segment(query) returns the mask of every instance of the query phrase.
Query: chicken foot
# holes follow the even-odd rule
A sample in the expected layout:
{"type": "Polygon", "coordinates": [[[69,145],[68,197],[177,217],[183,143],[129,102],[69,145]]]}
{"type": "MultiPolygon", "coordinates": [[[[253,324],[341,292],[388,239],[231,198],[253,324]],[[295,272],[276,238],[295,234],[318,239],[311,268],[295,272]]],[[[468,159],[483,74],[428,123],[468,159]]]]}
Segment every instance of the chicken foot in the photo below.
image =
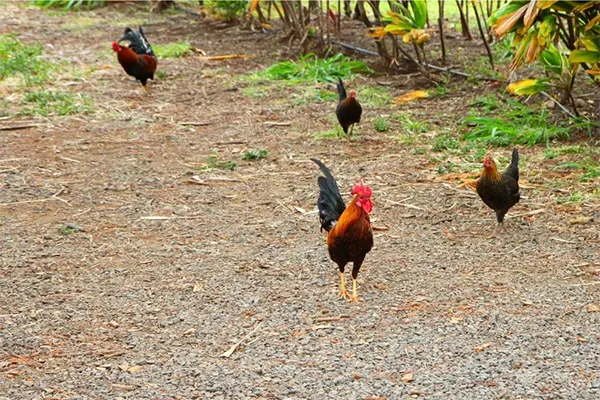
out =
{"type": "Polygon", "coordinates": [[[339,296],[343,297],[344,298],[349,298],[350,296],[348,292],[346,290],[346,285],[345,281],[344,274],[343,272],[340,272],[340,278],[341,280],[340,285],[340,289],[339,296]]]}
{"type": "Polygon", "coordinates": [[[350,297],[350,301],[356,303],[360,302],[359,301],[357,293],[357,280],[355,279],[353,279],[353,285],[352,296],[350,297]]]}

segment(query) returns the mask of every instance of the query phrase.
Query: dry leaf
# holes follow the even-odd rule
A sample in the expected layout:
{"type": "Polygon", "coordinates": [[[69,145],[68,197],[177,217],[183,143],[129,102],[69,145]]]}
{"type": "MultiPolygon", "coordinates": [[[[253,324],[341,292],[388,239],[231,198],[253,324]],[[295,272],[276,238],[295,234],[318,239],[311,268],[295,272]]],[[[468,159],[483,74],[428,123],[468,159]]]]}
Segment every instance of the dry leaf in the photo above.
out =
{"type": "Polygon", "coordinates": [[[141,366],[132,366],[128,368],[127,371],[128,372],[132,374],[134,374],[139,372],[143,369],[142,368],[141,366]]]}
{"type": "Polygon", "coordinates": [[[408,383],[413,381],[413,374],[412,372],[408,372],[401,378],[403,382],[408,383]]]}
{"type": "Polygon", "coordinates": [[[587,309],[588,312],[598,312],[600,309],[600,307],[596,304],[592,304],[594,303],[587,305],[586,309],[587,309]]]}
{"type": "Polygon", "coordinates": [[[359,374],[355,373],[352,374],[352,375],[355,380],[360,380],[361,378],[361,376],[359,374]]]}
{"type": "Polygon", "coordinates": [[[583,343],[589,342],[588,341],[588,339],[582,337],[578,337],[576,338],[578,342],[583,343]]]}
{"type": "Polygon", "coordinates": [[[568,222],[572,225],[577,224],[586,224],[593,221],[593,217],[581,216],[569,220],[568,222]]]}
{"type": "Polygon", "coordinates": [[[193,287],[193,292],[199,292],[201,290],[202,286],[199,282],[195,282],[194,286],[193,287]]]}
{"type": "Polygon", "coordinates": [[[197,329],[195,328],[191,328],[189,329],[184,332],[183,331],[183,336],[188,336],[186,335],[192,334],[197,332],[197,329]]]}
{"type": "Polygon", "coordinates": [[[450,320],[451,323],[456,324],[460,323],[462,319],[463,318],[455,317],[451,317],[450,320]]]}
{"type": "Polygon", "coordinates": [[[410,92],[400,96],[395,99],[395,103],[397,104],[401,104],[418,99],[427,98],[428,96],[428,91],[418,90],[416,91],[410,92]]]}
{"type": "Polygon", "coordinates": [[[477,345],[474,349],[475,352],[481,352],[490,347],[493,345],[493,342],[489,342],[482,345],[478,346],[477,345]]]}

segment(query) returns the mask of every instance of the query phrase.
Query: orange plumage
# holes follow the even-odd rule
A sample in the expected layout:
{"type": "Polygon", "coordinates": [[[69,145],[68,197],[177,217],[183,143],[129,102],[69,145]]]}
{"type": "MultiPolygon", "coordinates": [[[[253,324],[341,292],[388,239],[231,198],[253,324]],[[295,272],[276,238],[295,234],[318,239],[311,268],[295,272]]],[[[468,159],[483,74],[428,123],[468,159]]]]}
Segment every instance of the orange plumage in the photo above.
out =
{"type": "Polygon", "coordinates": [[[319,197],[317,204],[321,221],[321,228],[328,231],[327,244],[330,257],[338,266],[340,273],[340,296],[348,297],[345,285],[344,275],[345,267],[348,263],[352,262],[353,293],[350,297],[351,301],[358,302],[356,279],[361,266],[367,254],[373,246],[373,234],[369,214],[372,210],[372,204],[371,200],[372,190],[361,183],[357,183],[352,190],[354,197],[350,204],[346,207],[340,193],[336,182],[329,170],[322,162],[316,159],[312,159],[320,168],[324,175],[318,178],[318,182],[320,190],[319,197]]]}

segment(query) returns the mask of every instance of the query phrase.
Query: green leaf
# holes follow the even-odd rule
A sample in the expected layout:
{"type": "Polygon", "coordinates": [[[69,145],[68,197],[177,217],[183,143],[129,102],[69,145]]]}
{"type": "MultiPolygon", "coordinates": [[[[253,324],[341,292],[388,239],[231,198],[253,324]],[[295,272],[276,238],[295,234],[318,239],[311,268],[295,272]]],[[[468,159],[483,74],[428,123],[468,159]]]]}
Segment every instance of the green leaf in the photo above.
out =
{"type": "Polygon", "coordinates": [[[412,0],[410,3],[413,13],[413,21],[417,28],[422,29],[425,27],[427,20],[427,5],[425,0],[412,0]]]}
{"type": "Polygon", "coordinates": [[[569,58],[569,63],[583,63],[594,64],[600,62],[600,51],[582,50],[574,50],[571,54],[569,58]]]}
{"type": "Polygon", "coordinates": [[[503,6],[495,11],[490,17],[487,21],[489,25],[494,25],[500,18],[513,13],[519,9],[524,5],[528,3],[528,1],[513,1],[507,3],[503,6]]]}
{"type": "Polygon", "coordinates": [[[562,59],[561,55],[556,47],[552,46],[550,48],[543,51],[540,56],[540,60],[546,69],[556,74],[561,74],[563,67],[562,59]]]}
{"type": "Polygon", "coordinates": [[[548,89],[550,85],[546,80],[538,79],[526,79],[509,85],[507,88],[507,91],[512,94],[520,96],[521,95],[530,95],[537,94],[548,89]]]}

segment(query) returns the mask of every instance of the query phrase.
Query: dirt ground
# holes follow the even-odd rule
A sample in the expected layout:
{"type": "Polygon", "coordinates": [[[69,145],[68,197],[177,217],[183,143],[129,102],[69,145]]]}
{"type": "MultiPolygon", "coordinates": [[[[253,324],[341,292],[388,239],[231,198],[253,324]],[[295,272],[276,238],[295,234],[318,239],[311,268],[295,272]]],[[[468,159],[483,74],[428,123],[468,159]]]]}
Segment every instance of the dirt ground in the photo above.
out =
{"type": "MultiPolygon", "coordinates": [[[[440,180],[428,157],[395,139],[397,132],[376,133],[371,121],[389,109],[366,110],[359,140],[314,139],[312,133],[331,129],[334,104],[318,103],[290,106],[282,93],[257,99],[245,96],[232,78],[285,57],[286,47],[273,35],[231,29],[218,31],[185,15],[158,17],[139,11],[152,44],[187,39],[210,55],[243,54],[255,56],[245,60],[206,61],[197,56],[162,60],[158,67],[168,75],[151,83],[154,95],[148,96],[122,72],[108,46],[124,29],[122,10],[111,7],[84,14],[91,22],[84,28],[69,25],[73,16],[9,4],[1,8],[0,33],[18,32],[23,41],[42,40],[49,59],[66,60],[77,66],[96,66],[87,78],[52,83],[91,96],[96,111],[67,117],[10,117],[0,121],[4,125],[36,125],[22,130],[0,131],[0,399],[406,399],[596,399],[600,397],[600,295],[598,291],[600,264],[599,210],[595,204],[562,205],[553,202],[553,192],[523,187],[522,200],[509,214],[506,232],[488,239],[496,220],[471,190],[440,180]],[[315,209],[318,170],[308,158],[319,157],[331,168],[345,195],[358,175],[374,189],[375,244],[359,275],[360,304],[350,304],[337,296],[339,274],[328,257],[315,209]],[[238,163],[235,170],[200,168],[211,154],[238,163]],[[258,161],[242,161],[242,152],[252,148],[267,148],[268,158],[258,161]],[[596,218],[588,224],[568,223],[579,215],[596,218]],[[241,339],[241,344],[229,358],[220,356],[241,339]],[[67,223],[83,228],[79,233],[65,228],[67,223]]],[[[418,103],[422,111],[447,109],[450,120],[463,112],[464,96],[450,96],[445,100],[418,103]]],[[[522,173],[524,182],[534,182],[542,161],[530,159],[522,173]]],[[[385,80],[402,87],[405,76],[385,76],[385,80]]],[[[534,149],[522,148],[522,159],[527,161],[534,149]]],[[[382,78],[362,78],[363,82],[375,84],[382,78]]]]}

